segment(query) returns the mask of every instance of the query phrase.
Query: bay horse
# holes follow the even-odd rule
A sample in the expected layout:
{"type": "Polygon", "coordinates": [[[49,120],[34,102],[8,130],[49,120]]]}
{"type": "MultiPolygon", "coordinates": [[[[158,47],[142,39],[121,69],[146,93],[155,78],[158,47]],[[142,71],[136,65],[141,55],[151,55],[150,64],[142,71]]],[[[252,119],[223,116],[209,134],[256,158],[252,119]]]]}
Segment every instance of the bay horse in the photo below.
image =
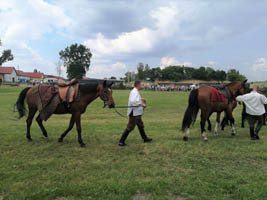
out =
{"type": "MultiPolygon", "coordinates": [[[[97,82],[93,83],[83,83],[79,84],[79,100],[72,102],[70,109],[66,109],[66,106],[62,103],[58,104],[54,113],[55,114],[71,114],[71,118],[68,127],[59,138],[57,142],[63,142],[64,137],[71,131],[75,123],[76,123],[77,132],[78,136],[78,141],[81,147],[85,147],[86,146],[82,139],[81,128],[81,115],[85,112],[88,105],[93,101],[99,97],[104,103],[104,107],[107,106],[114,109],[115,105],[112,95],[111,84],[107,84],[106,79],[102,84],[97,82]]],[[[22,90],[19,95],[18,99],[16,103],[16,107],[19,113],[19,118],[20,118],[26,115],[26,111],[24,103],[25,98],[28,105],[28,111],[29,109],[28,116],[26,121],[27,127],[27,132],[26,137],[28,141],[32,141],[30,130],[31,125],[34,117],[37,111],[37,105],[36,96],[32,95],[34,87],[27,87],[22,90]]],[[[42,132],[43,136],[47,139],[48,135],[46,130],[43,125],[42,120],[39,113],[36,120],[42,132]]]]}
{"type": "Polygon", "coordinates": [[[226,115],[230,122],[232,129],[232,135],[235,135],[236,133],[234,125],[234,118],[232,113],[233,109],[233,104],[231,103],[235,98],[236,96],[244,94],[246,90],[246,84],[247,80],[243,81],[238,81],[230,83],[225,86],[225,90],[229,93],[230,97],[227,102],[211,102],[211,98],[212,92],[209,86],[203,86],[197,89],[192,90],[189,96],[189,101],[188,106],[184,115],[182,126],[182,130],[184,134],[183,140],[187,142],[190,131],[190,125],[194,123],[196,119],[199,109],[201,109],[201,123],[200,121],[201,129],[201,134],[205,142],[208,139],[205,133],[205,124],[209,117],[213,112],[220,112],[225,111],[226,115]]]}

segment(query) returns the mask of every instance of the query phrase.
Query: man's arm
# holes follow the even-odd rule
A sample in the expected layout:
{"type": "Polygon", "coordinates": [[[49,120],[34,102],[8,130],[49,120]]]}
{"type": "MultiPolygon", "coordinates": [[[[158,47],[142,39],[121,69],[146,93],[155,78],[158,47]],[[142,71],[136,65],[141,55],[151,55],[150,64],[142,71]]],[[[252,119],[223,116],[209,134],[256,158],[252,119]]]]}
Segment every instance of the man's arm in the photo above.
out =
{"type": "Polygon", "coordinates": [[[267,104],[267,98],[263,95],[261,95],[261,100],[262,104],[267,104]]]}

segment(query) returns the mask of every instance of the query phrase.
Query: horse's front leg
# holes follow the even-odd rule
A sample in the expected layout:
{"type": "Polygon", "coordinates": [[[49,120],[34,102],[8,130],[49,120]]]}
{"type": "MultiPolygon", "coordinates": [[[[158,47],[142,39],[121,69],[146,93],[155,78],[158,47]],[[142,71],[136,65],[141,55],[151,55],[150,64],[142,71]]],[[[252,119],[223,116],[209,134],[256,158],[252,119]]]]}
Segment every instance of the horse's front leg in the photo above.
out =
{"type": "Polygon", "coordinates": [[[81,115],[80,113],[76,115],[75,118],[77,131],[78,137],[78,141],[81,147],[85,147],[87,145],[83,142],[81,132],[81,115]]]}
{"type": "Polygon", "coordinates": [[[230,109],[228,108],[226,112],[227,114],[227,118],[229,119],[231,128],[232,128],[232,136],[236,135],[236,130],[234,124],[235,124],[235,120],[232,113],[232,109],[230,109]]]}
{"type": "Polygon", "coordinates": [[[208,139],[205,132],[205,124],[209,117],[209,114],[210,112],[202,110],[201,113],[201,123],[200,121],[201,129],[201,136],[203,137],[204,141],[207,141],[208,139]]]}

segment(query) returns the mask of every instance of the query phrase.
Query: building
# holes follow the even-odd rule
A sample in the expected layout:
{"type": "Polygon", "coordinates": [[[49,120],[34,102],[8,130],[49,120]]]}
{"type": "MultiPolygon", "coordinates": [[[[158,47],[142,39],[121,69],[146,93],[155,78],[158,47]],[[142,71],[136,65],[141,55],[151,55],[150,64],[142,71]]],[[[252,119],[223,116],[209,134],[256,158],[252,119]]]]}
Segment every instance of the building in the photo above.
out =
{"type": "Polygon", "coordinates": [[[20,83],[26,83],[30,82],[30,78],[27,74],[27,73],[20,70],[17,70],[18,80],[20,83]]]}
{"type": "Polygon", "coordinates": [[[43,80],[44,83],[56,83],[59,81],[57,80],[63,79],[64,81],[64,78],[59,76],[49,75],[44,75],[43,80]]]}
{"type": "Polygon", "coordinates": [[[16,70],[14,67],[0,67],[0,84],[3,83],[14,83],[18,82],[18,78],[16,70]]]}
{"type": "Polygon", "coordinates": [[[38,84],[43,83],[43,80],[44,74],[40,72],[24,72],[25,76],[29,77],[29,82],[30,82],[34,84],[38,84]]]}

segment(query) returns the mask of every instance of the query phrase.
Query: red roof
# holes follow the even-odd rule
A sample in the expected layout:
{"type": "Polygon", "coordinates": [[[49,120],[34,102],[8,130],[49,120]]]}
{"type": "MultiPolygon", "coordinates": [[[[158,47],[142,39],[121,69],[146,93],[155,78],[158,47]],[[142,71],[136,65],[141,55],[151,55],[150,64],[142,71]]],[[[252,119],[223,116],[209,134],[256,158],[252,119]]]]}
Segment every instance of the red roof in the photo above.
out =
{"type": "Polygon", "coordinates": [[[20,70],[15,70],[17,71],[17,75],[20,76],[27,76],[26,72],[24,72],[20,70]]]}
{"type": "Polygon", "coordinates": [[[43,73],[37,72],[38,73],[32,72],[24,72],[25,75],[23,76],[27,76],[31,78],[42,78],[43,77],[43,73]]]}
{"type": "Polygon", "coordinates": [[[14,69],[16,73],[16,71],[14,67],[0,67],[0,74],[12,74],[12,73],[14,69]]]}
{"type": "Polygon", "coordinates": [[[65,79],[63,77],[51,75],[45,75],[45,77],[50,78],[63,79],[65,79]]]}

